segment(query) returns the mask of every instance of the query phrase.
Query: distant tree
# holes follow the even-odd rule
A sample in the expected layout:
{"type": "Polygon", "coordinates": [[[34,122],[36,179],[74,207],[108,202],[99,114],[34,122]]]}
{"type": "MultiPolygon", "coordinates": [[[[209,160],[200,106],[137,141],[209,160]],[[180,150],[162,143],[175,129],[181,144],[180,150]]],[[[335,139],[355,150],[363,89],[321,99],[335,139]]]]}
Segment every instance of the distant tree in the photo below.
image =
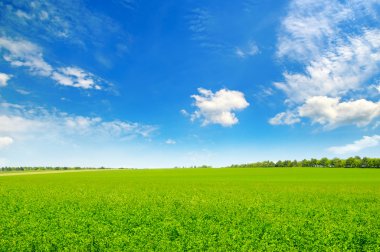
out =
{"type": "Polygon", "coordinates": [[[353,158],[355,159],[354,160],[352,166],[353,164],[353,167],[357,168],[361,168],[362,162],[361,158],[357,156],[353,158]]]}
{"type": "Polygon", "coordinates": [[[317,159],[313,158],[310,160],[310,166],[312,167],[316,167],[318,163],[317,164],[317,159]]]}
{"type": "Polygon", "coordinates": [[[336,168],[344,167],[342,165],[342,163],[341,159],[337,158],[335,158],[331,160],[331,165],[336,168]]]}
{"type": "Polygon", "coordinates": [[[305,159],[304,158],[301,162],[301,166],[304,167],[309,167],[310,165],[310,164],[309,160],[305,159]]]}
{"type": "Polygon", "coordinates": [[[373,160],[374,164],[375,169],[376,168],[380,168],[380,159],[375,159],[373,160]]]}
{"type": "Polygon", "coordinates": [[[345,167],[350,168],[354,167],[355,158],[351,157],[347,159],[346,158],[345,167]]]}
{"type": "Polygon", "coordinates": [[[275,167],[283,167],[284,166],[283,161],[280,160],[276,162],[275,167]]]}
{"type": "Polygon", "coordinates": [[[292,167],[292,161],[288,160],[284,160],[286,161],[283,161],[283,167],[292,167]]]}
{"type": "Polygon", "coordinates": [[[297,160],[293,160],[291,163],[291,167],[298,167],[298,163],[297,160]]]}
{"type": "Polygon", "coordinates": [[[362,168],[366,168],[370,167],[370,159],[366,157],[364,157],[361,161],[361,166],[362,168]]]}
{"type": "Polygon", "coordinates": [[[319,160],[319,165],[322,167],[330,167],[331,161],[327,158],[325,157],[319,160]]]}

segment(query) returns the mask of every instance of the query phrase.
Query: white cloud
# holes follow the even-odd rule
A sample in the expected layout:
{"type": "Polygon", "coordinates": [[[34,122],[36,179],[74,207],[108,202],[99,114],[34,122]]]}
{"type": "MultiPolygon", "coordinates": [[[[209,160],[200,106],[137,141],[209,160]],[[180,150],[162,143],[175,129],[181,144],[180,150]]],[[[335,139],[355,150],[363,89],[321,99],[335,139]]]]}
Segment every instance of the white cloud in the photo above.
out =
{"type": "MultiPolygon", "coordinates": [[[[74,44],[83,49],[87,45],[93,46],[100,50],[111,36],[115,42],[107,46],[108,50],[112,46],[114,52],[118,51],[118,45],[128,43],[128,35],[120,24],[116,22],[110,17],[88,8],[86,2],[82,0],[18,0],[16,1],[0,2],[1,15],[0,25],[3,31],[9,34],[18,34],[22,36],[30,36],[30,38],[39,39],[47,41],[51,44],[62,40],[66,43],[74,44]]],[[[117,2],[125,2],[123,1],[115,0],[117,2]]],[[[109,55],[111,51],[107,51],[109,55]]]]}
{"type": "Polygon", "coordinates": [[[288,111],[286,112],[282,112],[278,114],[274,117],[269,120],[269,123],[273,125],[291,125],[300,122],[300,118],[293,112],[288,111]]]}
{"type": "Polygon", "coordinates": [[[54,120],[57,125],[64,130],[68,130],[69,132],[74,134],[79,133],[83,135],[93,135],[104,136],[114,138],[126,138],[133,135],[136,136],[149,137],[157,128],[153,126],[136,123],[117,120],[109,121],[104,121],[98,117],[69,116],[64,116],[60,118],[59,117],[54,120]]]}
{"type": "Polygon", "coordinates": [[[53,70],[52,66],[46,62],[43,58],[42,52],[40,48],[34,44],[30,42],[22,40],[14,40],[4,37],[0,37],[0,47],[9,53],[4,54],[3,58],[13,66],[19,67],[23,66],[28,68],[34,74],[44,76],[50,76],[53,70]]]}
{"type": "Polygon", "coordinates": [[[285,92],[290,100],[294,102],[301,102],[310,97],[315,96],[327,95],[332,97],[344,95],[349,91],[358,89],[368,80],[380,71],[380,30],[367,30],[362,35],[350,38],[348,43],[329,50],[319,57],[309,63],[306,68],[304,74],[294,74],[284,73],[285,81],[274,85],[285,92]]]}
{"type": "Polygon", "coordinates": [[[150,125],[146,125],[134,122],[128,122],[117,120],[105,122],[100,121],[97,125],[98,131],[106,135],[117,136],[119,136],[127,138],[132,135],[137,136],[141,136],[147,138],[151,136],[153,132],[157,131],[157,127],[150,125]]]}
{"type": "Polygon", "coordinates": [[[380,73],[380,29],[378,29],[379,19],[377,10],[380,5],[380,1],[376,0],[363,1],[357,0],[346,1],[332,0],[315,1],[311,0],[293,0],[289,6],[288,12],[282,23],[282,28],[278,35],[277,56],[281,58],[293,59],[304,66],[303,71],[291,73],[286,70],[283,74],[284,80],[273,84],[287,95],[285,102],[289,107],[290,112],[281,112],[269,121],[273,124],[294,124],[303,117],[309,117],[312,123],[320,124],[329,129],[345,125],[352,124],[359,127],[366,126],[379,116],[379,103],[368,100],[373,94],[363,92],[380,73]],[[289,121],[289,117],[295,119],[289,121]]]}
{"type": "Polygon", "coordinates": [[[237,47],[235,51],[236,55],[241,58],[243,58],[247,55],[245,53],[241,48],[237,47]]]}
{"type": "Polygon", "coordinates": [[[375,129],[376,129],[380,127],[380,121],[376,121],[376,123],[375,121],[372,127],[370,128],[375,129]]]}
{"type": "Polygon", "coordinates": [[[12,76],[4,73],[0,73],[0,87],[4,87],[7,86],[7,82],[11,79],[12,76]]]}
{"type": "Polygon", "coordinates": [[[149,138],[157,129],[157,127],[138,123],[118,120],[112,120],[106,121],[99,117],[89,117],[73,115],[69,115],[61,112],[53,112],[40,108],[27,108],[11,104],[1,104],[1,113],[4,114],[0,116],[0,134],[6,134],[16,139],[35,138],[57,138],[63,140],[69,139],[76,141],[82,138],[90,141],[99,140],[123,140],[138,137],[149,138]]]}
{"type": "Polygon", "coordinates": [[[336,0],[321,0],[317,1],[311,0],[293,0],[289,6],[288,15],[283,19],[281,31],[278,37],[279,42],[278,43],[277,54],[280,58],[285,56],[298,61],[301,60],[307,60],[316,55],[319,55],[323,49],[330,43],[335,40],[339,24],[352,16],[352,9],[336,0]]]}
{"type": "Polygon", "coordinates": [[[191,33],[191,39],[198,42],[199,46],[209,49],[215,52],[227,50],[226,40],[220,39],[220,37],[218,33],[219,29],[214,29],[219,25],[220,21],[217,16],[212,15],[212,12],[208,9],[200,8],[196,8],[191,11],[187,17],[188,24],[188,28],[191,33]]]}
{"type": "Polygon", "coordinates": [[[88,131],[92,129],[92,127],[96,126],[98,124],[102,122],[101,118],[97,117],[92,118],[88,117],[78,116],[66,116],[62,118],[64,122],[64,128],[66,125],[68,129],[76,131],[82,134],[88,133],[88,131]]]}
{"type": "Polygon", "coordinates": [[[372,85],[368,88],[376,90],[376,93],[379,94],[380,94],[380,85],[379,84],[375,85],[372,85]]]}
{"type": "Polygon", "coordinates": [[[233,111],[242,110],[249,106],[249,103],[245,100],[244,95],[242,92],[224,89],[219,90],[215,93],[209,90],[201,88],[198,88],[199,95],[192,95],[191,97],[195,99],[194,105],[198,108],[191,116],[192,120],[198,119],[202,120],[202,125],[213,124],[219,124],[223,126],[231,126],[238,123],[238,119],[233,111]]]}
{"type": "Polygon", "coordinates": [[[28,95],[32,92],[22,89],[16,89],[14,90],[20,94],[24,95],[28,95]]]}
{"type": "Polygon", "coordinates": [[[188,113],[185,109],[181,109],[180,112],[183,116],[187,116],[186,117],[190,115],[189,112],[188,113]]]}
{"type": "Polygon", "coordinates": [[[17,10],[15,14],[20,18],[29,19],[27,20],[31,19],[31,16],[26,13],[25,12],[21,10],[17,10]]]}
{"type": "Polygon", "coordinates": [[[243,58],[250,57],[248,56],[253,56],[259,53],[259,49],[257,45],[254,42],[250,42],[248,45],[248,46],[241,48],[243,47],[237,47],[235,51],[235,53],[238,57],[243,58]]]}
{"type": "Polygon", "coordinates": [[[41,129],[43,125],[43,123],[36,120],[27,119],[27,118],[15,115],[16,116],[2,115],[0,117],[0,132],[9,134],[16,133],[22,133],[30,131],[31,132],[37,129],[41,129]]]}
{"type": "Polygon", "coordinates": [[[365,126],[372,122],[376,118],[380,116],[380,102],[375,103],[364,99],[354,100],[355,101],[340,102],[340,98],[331,98],[324,96],[316,96],[308,99],[303,105],[298,108],[299,116],[302,117],[309,117],[313,123],[317,123],[326,126],[327,129],[339,127],[338,126],[353,124],[359,127],[365,126]]]}
{"type": "Polygon", "coordinates": [[[273,125],[289,125],[297,123],[301,121],[301,118],[309,118],[313,124],[319,124],[325,127],[325,129],[332,129],[346,125],[355,125],[358,127],[363,127],[368,125],[380,116],[380,102],[374,102],[364,99],[352,100],[341,102],[339,98],[333,98],[325,96],[315,96],[307,99],[305,103],[291,111],[283,112],[278,114],[269,120],[269,123],[273,125]]]}
{"type": "Polygon", "coordinates": [[[288,13],[282,21],[282,26],[278,35],[277,55],[280,57],[287,57],[297,61],[307,61],[323,53],[325,49],[335,45],[335,43],[343,40],[352,33],[345,32],[348,26],[354,31],[367,25],[359,25],[361,21],[366,22],[362,19],[371,20],[378,23],[378,8],[380,4],[379,0],[369,0],[365,1],[359,0],[342,1],[336,0],[321,0],[317,1],[311,0],[292,0],[288,9],[288,13]]]}
{"type": "Polygon", "coordinates": [[[0,137],[0,149],[1,149],[10,145],[13,143],[13,139],[11,137],[7,137],[7,136],[5,137],[0,137]]]}
{"type": "Polygon", "coordinates": [[[39,19],[43,21],[48,19],[49,17],[49,15],[47,11],[41,11],[38,16],[39,16],[39,19]]]}
{"type": "Polygon", "coordinates": [[[380,135],[376,135],[372,136],[365,136],[361,139],[356,141],[353,142],[355,143],[345,145],[343,146],[336,146],[328,148],[328,151],[340,155],[348,153],[355,153],[367,148],[378,146],[380,143],[380,135]]]}
{"type": "Polygon", "coordinates": [[[172,139],[168,139],[164,142],[169,145],[173,145],[176,144],[176,141],[172,139]]]}
{"type": "Polygon", "coordinates": [[[66,67],[64,68],[58,68],[57,71],[52,74],[52,79],[56,80],[58,83],[62,85],[76,87],[85,89],[89,89],[93,88],[98,89],[98,90],[102,88],[100,86],[96,84],[98,78],[92,74],[85,71],[79,68],[75,67],[66,67]]]}
{"type": "Polygon", "coordinates": [[[19,67],[26,67],[33,74],[51,78],[61,85],[87,89],[101,89],[101,84],[106,84],[106,81],[95,75],[77,67],[61,67],[55,68],[44,60],[42,50],[36,45],[30,42],[22,40],[14,40],[4,37],[0,37],[0,48],[7,52],[4,55],[4,59],[9,62],[12,66],[19,67]]]}

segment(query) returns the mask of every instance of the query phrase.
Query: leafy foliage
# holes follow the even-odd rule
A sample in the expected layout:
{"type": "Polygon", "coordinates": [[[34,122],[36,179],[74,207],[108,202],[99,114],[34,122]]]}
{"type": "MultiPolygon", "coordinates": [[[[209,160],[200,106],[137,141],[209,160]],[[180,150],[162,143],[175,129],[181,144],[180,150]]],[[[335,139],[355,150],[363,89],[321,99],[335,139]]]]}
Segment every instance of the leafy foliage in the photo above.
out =
{"type": "Polygon", "coordinates": [[[380,158],[370,158],[366,157],[362,158],[358,156],[354,156],[356,157],[352,157],[345,159],[341,159],[337,158],[329,159],[325,157],[320,159],[314,159],[316,158],[309,159],[305,159],[301,161],[293,160],[294,161],[288,160],[283,160],[285,161],[280,160],[276,162],[270,161],[266,161],[253,163],[233,165],[229,167],[239,167],[243,168],[250,167],[317,167],[340,168],[380,168],[380,158]]]}

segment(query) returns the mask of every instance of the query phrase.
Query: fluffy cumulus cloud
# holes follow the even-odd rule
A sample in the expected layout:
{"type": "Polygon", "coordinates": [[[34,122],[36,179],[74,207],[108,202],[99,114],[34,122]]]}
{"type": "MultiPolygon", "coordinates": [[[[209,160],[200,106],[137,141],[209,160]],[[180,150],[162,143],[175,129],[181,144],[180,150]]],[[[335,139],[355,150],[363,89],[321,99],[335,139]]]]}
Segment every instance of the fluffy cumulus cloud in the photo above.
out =
{"type": "Polygon", "coordinates": [[[1,149],[10,145],[13,143],[13,139],[10,137],[6,136],[4,137],[0,137],[0,149],[1,149]]]}
{"type": "Polygon", "coordinates": [[[28,41],[22,40],[16,40],[5,37],[0,37],[0,49],[2,49],[4,60],[8,62],[15,67],[26,67],[32,74],[51,78],[61,85],[75,87],[85,89],[101,89],[101,86],[107,84],[105,81],[91,73],[85,71],[77,67],[54,67],[44,60],[42,49],[36,45],[28,41]]]}
{"type": "Polygon", "coordinates": [[[299,109],[299,116],[310,118],[312,122],[327,126],[329,128],[334,128],[343,125],[353,124],[360,127],[367,125],[380,115],[380,102],[377,103],[363,99],[344,102],[340,102],[339,98],[331,98],[324,96],[316,96],[308,99],[299,109]]]}
{"type": "Polygon", "coordinates": [[[325,96],[314,96],[306,100],[304,104],[291,111],[283,112],[278,114],[269,121],[271,124],[276,125],[283,124],[288,125],[300,122],[302,117],[305,118],[309,118],[313,124],[318,124],[323,125],[327,129],[333,129],[345,125],[350,125],[352,124],[361,127],[366,126],[380,116],[380,102],[373,102],[365,99],[353,100],[341,102],[339,98],[333,98],[325,96]]]}
{"type": "Polygon", "coordinates": [[[356,141],[353,142],[355,143],[345,145],[343,146],[337,146],[331,147],[327,150],[335,154],[339,154],[340,155],[350,153],[355,153],[367,148],[378,146],[380,143],[380,135],[374,135],[372,136],[365,136],[361,139],[356,141]]]}
{"type": "Polygon", "coordinates": [[[8,74],[2,73],[0,73],[0,87],[4,87],[7,86],[9,80],[10,80],[12,76],[8,74]]]}
{"type": "Polygon", "coordinates": [[[198,109],[193,113],[191,115],[191,119],[194,120],[199,119],[202,121],[202,125],[215,124],[219,124],[223,126],[231,126],[239,122],[234,112],[235,111],[243,110],[249,106],[249,104],[246,100],[242,92],[225,89],[222,89],[214,93],[210,90],[199,88],[198,90],[199,94],[194,95],[190,96],[195,100],[194,106],[198,109]]]}
{"type": "Polygon", "coordinates": [[[369,99],[374,97],[363,95],[362,90],[371,85],[379,75],[380,69],[380,31],[375,24],[379,24],[377,10],[380,6],[380,2],[376,0],[363,1],[353,0],[348,2],[335,0],[314,1],[310,0],[293,0],[288,9],[288,13],[282,21],[282,28],[278,35],[277,57],[296,61],[301,68],[298,72],[292,72],[284,71],[283,76],[283,81],[274,83],[275,87],[284,92],[287,97],[285,102],[289,107],[287,112],[281,112],[268,121],[272,124],[292,124],[300,122],[302,117],[309,118],[312,123],[324,125],[329,130],[343,125],[352,124],[360,127],[370,124],[379,114],[379,103],[369,99]],[[361,94],[361,99],[354,98],[356,94],[361,94]]]}

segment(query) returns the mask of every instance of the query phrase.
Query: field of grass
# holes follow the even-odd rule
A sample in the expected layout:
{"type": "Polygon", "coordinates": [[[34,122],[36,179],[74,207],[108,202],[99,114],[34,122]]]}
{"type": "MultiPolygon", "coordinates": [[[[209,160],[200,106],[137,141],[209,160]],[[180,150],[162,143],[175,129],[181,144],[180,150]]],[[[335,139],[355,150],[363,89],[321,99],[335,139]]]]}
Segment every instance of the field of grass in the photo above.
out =
{"type": "Polygon", "coordinates": [[[41,174],[30,176],[0,176],[0,251],[65,251],[83,251],[114,250],[142,251],[157,250],[172,251],[185,250],[248,251],[252,250],[279,251],[316,251],[327,250],[380,251],[380,169],[364,169],[272,168],[258,169],[181,169],[159,170],[126,170],[41,174]]]}

